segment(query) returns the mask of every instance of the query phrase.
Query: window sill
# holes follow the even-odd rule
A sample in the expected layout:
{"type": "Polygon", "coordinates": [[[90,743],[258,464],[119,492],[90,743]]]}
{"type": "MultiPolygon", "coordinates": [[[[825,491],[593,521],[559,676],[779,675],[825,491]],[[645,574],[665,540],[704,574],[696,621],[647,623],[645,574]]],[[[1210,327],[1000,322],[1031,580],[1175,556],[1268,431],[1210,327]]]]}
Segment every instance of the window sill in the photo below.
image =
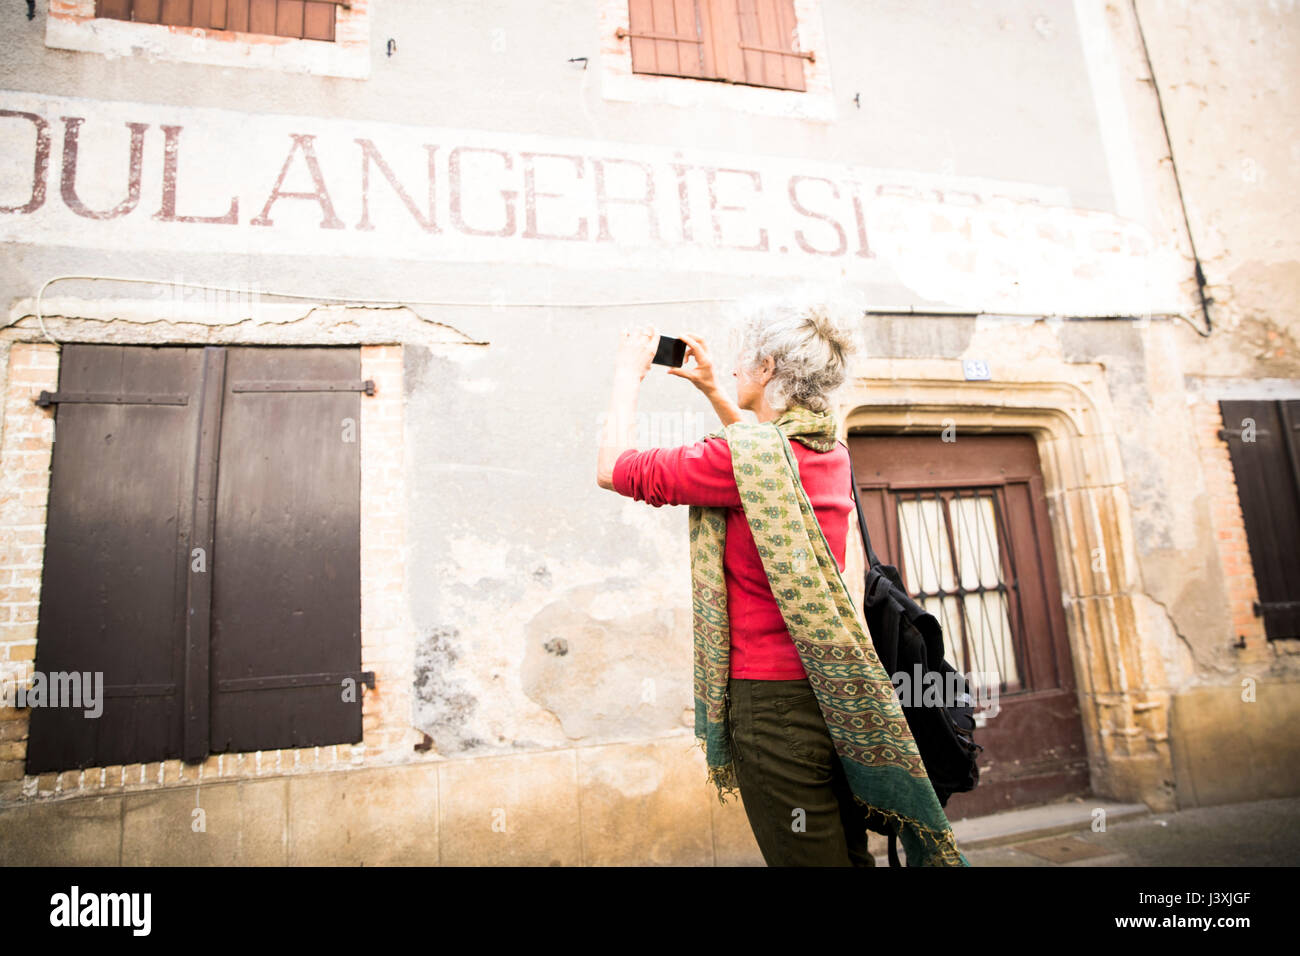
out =
{"type": "Polygon", "coordinates": [[[285,72],[363,79],[370,75],[369,13],[367,0],[353,0],[351,8],[338,9],[334,42],[143,23],[94,17],[95,0],[50,0],[45,40],[46,47],[102,54],[111,57],[144,57],[154,60],[277,70],[285,72]]]}

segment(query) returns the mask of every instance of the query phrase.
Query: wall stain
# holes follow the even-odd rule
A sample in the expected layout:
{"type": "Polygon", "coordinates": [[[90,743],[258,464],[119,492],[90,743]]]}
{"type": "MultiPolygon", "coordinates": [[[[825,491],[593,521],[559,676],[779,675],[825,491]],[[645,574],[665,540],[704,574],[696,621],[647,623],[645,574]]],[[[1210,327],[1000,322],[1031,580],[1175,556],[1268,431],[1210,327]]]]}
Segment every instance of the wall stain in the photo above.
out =
{"type": "Polygon", "coordinates": [[[439,742],[439,751],[444,751],[443,742],[454,736],[458,739],[457,749],[463,750],[482,744],[481,739],[460,737],[478,705],[474,696],[466,691],[463,684],[452,676],[458,659],[459,629],[451,626],[440,626],[432,629],[416,643],[413,692],[417,703],[418,724],[416,728],[439,742]]]}

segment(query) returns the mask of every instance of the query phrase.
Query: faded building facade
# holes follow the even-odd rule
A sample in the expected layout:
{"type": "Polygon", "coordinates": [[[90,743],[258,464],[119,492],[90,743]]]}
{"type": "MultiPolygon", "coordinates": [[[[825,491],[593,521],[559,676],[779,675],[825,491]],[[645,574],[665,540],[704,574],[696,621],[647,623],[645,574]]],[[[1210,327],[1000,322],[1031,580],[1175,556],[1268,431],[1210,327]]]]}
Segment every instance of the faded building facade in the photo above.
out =
{"type": "MultiPolygon", "coordinates": [[[[0,91],[0,376],[0,654],[9,693],[56,672],[103,672],[102,714],[40,705],[0,709],[0,854],[6,863],[734,863],[759,859],[741,808],[714,799],[693,734],[686,509],[655,510],[597,489],[593,465],[619,329],[642,323],[723,343],[745,309],[790,292],[831,297],[853,322],[861,348],[838,407],[877,546],[944,617],[953,663],[1001,674],[1000,712],[982,726],[984,781],[949,804],[950,818],[1078,795],[1145,802],[1156,810],[1295,793],[1299,755],[1287,729],[1298,715],[1294,560],[1295,478],[1285,432],[1300,398],[1296,90],[1300,13],[1292,3],[1065,2],[857,3],[846,0],[506,3],[38,0],[34,17],[6,11],[0,91]]],[[[691,442],[716,425],[689,384],[652,371],[639,397],[645,445],[691,442]]],[[[851,553],[845,577],[860,598],[862,556],[851,553]]]]}

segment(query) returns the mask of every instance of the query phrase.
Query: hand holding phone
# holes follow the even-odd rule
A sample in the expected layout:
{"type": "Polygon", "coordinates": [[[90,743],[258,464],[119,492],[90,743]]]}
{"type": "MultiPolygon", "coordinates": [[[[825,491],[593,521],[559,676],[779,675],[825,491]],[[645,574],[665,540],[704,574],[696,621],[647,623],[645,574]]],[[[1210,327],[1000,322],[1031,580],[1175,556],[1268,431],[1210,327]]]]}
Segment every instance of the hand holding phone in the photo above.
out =
{"type": "Polygon", "coordinates": [[[688,380],[707,397],[724,426],[744,420],[741,410],[729,396],[719,386],[715,378],[715,370],[705,341],[701,337],[683,334],[682,339],[687,343],[689,356],[695,360],[692,367],[670,368],[667,374],[688,380]]]}
{"type": "Polygon", "coordinates": [[[657,350],[651,363],[672,367],[681,367],[684,362],[687,347],[687,343],[682,339],[668,336],[660,335],[657,350]]]}
{"type": "Polygon", "coordinates": [[[678,363],[679,367],[670,370],[668,374],[683,378],[689,381],[702,391],[708,394],[716,390],[717,386],[715,382],[713,364],[703,338],[684,334],[681,338],[687,347],[688,356],[696,361],[692,367],[684,367],[684,363],[678,363]]]}

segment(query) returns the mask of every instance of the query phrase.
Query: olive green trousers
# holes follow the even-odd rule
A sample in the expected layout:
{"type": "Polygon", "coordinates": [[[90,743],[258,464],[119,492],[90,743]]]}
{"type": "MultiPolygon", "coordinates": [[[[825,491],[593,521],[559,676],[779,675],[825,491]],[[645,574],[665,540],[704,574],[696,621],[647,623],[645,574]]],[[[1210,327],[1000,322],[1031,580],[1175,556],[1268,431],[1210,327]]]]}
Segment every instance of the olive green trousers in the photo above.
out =
{"type": "Polygon", "coordinates": [[[733,753],[742,803],[761,852],[768,866],[875,866],[874,858],[869,854],[863,815],[855,801],[808,678],[792,680],[729,679],[729,714],[733,753]]]}

